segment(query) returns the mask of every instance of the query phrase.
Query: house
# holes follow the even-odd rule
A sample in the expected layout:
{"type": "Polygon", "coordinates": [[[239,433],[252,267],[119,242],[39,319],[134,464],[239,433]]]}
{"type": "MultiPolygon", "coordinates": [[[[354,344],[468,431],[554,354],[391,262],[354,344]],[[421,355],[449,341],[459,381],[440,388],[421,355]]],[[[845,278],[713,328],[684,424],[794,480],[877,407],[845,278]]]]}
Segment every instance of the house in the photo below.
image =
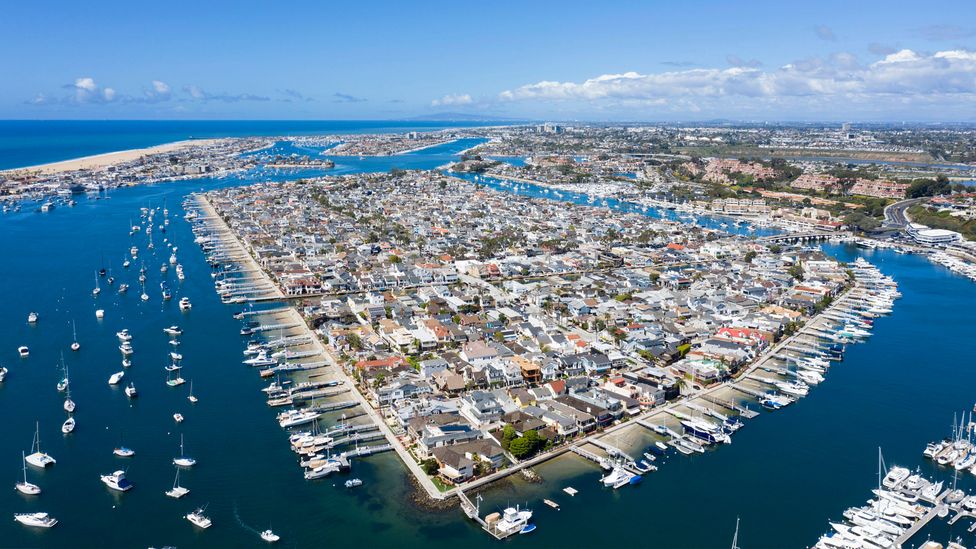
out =
{"type": "Polygon", "coordinates": [[[499,420],[503,412],[502,408],[500,404],[492,393],[484,391],[477,390],[460,397],[460,414],[471,422],[475,426],[480,427],[499,420]]]}
{"type": "Polygon", "coordinates": [[[439,466],[438,473],[447,480],[455,484],[458,484],[471,478],[474,473],[474,461],[467,457],[459,450],[449,446],[433,447],[432,454],[439,466]]]}

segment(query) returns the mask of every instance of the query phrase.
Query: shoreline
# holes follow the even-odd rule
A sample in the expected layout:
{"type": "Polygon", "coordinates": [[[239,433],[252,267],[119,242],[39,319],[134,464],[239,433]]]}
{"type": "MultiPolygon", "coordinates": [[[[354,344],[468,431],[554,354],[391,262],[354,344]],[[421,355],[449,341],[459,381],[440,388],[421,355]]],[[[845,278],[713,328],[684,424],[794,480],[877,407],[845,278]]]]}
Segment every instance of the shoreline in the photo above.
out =
{"type": "Polygon", "coordinates": [[[145,156],[174,152],[186,148],[211,145],[226,138],[215,138],[211,139],[193,139],[170,142],[143,148],[120,150],[41,164],[29,166],[0,170],[0,174],[34,174],[51,175],[66,172],[88,169],[94,170],[108,167],[115,164],[136,160],[145,156]]]}

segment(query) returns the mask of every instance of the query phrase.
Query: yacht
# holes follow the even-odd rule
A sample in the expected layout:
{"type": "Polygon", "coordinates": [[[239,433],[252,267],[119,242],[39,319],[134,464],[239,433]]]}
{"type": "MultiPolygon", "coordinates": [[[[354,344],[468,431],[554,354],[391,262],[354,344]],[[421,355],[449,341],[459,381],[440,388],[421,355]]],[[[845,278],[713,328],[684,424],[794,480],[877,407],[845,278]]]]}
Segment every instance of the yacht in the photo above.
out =
{"type": "Polygon", "coordinates": [[[610,487],[617,489],[630,483],[631,479],[635,476],[619,466],[615,466],[610,473],[600,479],[603,486],[610,487]]]}
{"type": "Polygon", "coordinates": [[[63,434],[68,434],[72,432],[75,428],[76,423],[73,417],[69,416],[63,424],[61,429],[63,434]]]}
{"type": "Polygon", "coordinates": [[[340,463],[336,460],[330,459],[324,464],[313,468],[307,469],[304,473],[304,478],[307,480],[312,480],[326,477],[332,473],[340,471],[340,463]]]}
{"type": "Polygon", "coordinates": [[[893,488],[905,481],[912,472],[903,467],[892,467],[891,469],[881,482],[882,485],[886,488],[893,488]]]}
{"type": "Polygon", "coordinates": [[[261,539],[267,542],[272,543],[276,542],[280,540],[279,536],[273,533],[272,529],[268,529],[260,533],[261,539]]]}
{"type": "Polygon", "coordinates": [[[180,299],[179,303],[179,307],[181,311],[187,311],[191,309],[192,305],[188,297],[184,297],[180,299]]]}
{"type": "Polygon", "coordinates": [[[15,486],[16,490],[26,495],[37,495],[41,493],[40,487],[27,481],[27,465],[25,453],[22,451],[23,477],[23,482],[18,482],[15,486]]]}
{"type": "Polygon", "coordinates": [[[532,511],[527,509],[523,510],[509,507],[504,510],[501,519],[494,523],[493,528],[503,537],[519,532],[523,532],[527,533],[535,529],[528,523],[532,516],[532,511]]]}
{"type": "Polygon", "coordinates": [[[116,333],[119,340],[124,343],[131,341],[132,337],[128,330],[129,329],[124,329],[116,333]]]}
{"type": "Polygon", "coordinates": [[[171,351],[170,354],[171,359],[175,362],[178,361],[182,360],[182,354],[171,351]]]}
{"type": "Polygon", "coordinates": [[[260,350],[256,356],[246,359],[242,361],[245,365],[258,367],[263,366],[268,366],[277,364],[277,360],[268,356],[265,350],[260,350]]]}
{"type": "Polygon", "coordinates": [[[687,420],[682,420],[681,423],[686,432],[696,437],[709,443],[731,443],[731,437],[722,430],[719,426],[704,420],[694,418],[687,420]]]}
{"type": "Polygon", "coordinates": [[[174,325],[162,330],[167,334],[173,336],[180,336],[183,332],[178,326],[174,325]]]}
{"type": "Polygon", "coordinates": [[[183,435],[181,435],[181,442],[180,446],[181,452],[180,457],[173,459],[173,464],[182,467],[192,467],[196,464],[196,460],[184,454],[184,448],[183,435]]]}
{"type": "Polygon", "coordinates": [[[54,527],[59,521],[45,512],[36,512],[34,513],[22,513],[14,514],[14,519],[18,522],[27,526],[46,528],[54,527]]]}
{"type": "Polygon", "coordinates": [[[45,468],[56,463],[56,460],[51,456],[41,451],[40,447],[39,430],[39,423],[37,423],[34,439],[32,443],[32,453],[25,458],[26,463],[38,468],[45,468]]]}
{"type": "Polygon", "coordinates": [[[180,470],[178,467],[176,470],[176,475],[172,489],[165,492],[165,496],[166,495],[171,498],[178,499],[188,494],[191,491],[187,488],[183,487],[179,485],[179,480],[180,470]]]}
{"type": "Polygon", "coordinates": [[[124,492],[130,490],[134,485],[125,477],[125,472],[121,470],[118,470],[109,475],[101,475],[101,481],[113,490],[124,492]]]}
{"type": "Polygon", "coordinates": [[[184,516],[185,518],[196,526],[205,529],[212,526],[212,521],[203,514],[204,510],[203,508],[199,508],[184,516]]]}
{"type": "Polygon", "coordinates": [[[121,380],[124,376],[124,371],[120,371],[111,375],[108,381],[108,385],[117,385],[121,380]]]}
{"type": "Polygon", "coordinates": [[[20,357],[25,357],[29,356],[29,348],[26,346],[22,346],[18,347],[18,353],[20,357]]]}
{"type": "Polygon", "coordinates": [[[125,356],[133,354],[134,350],[129,342],[123,342],[119,347],[120,352],[125,356]]]}
{"type": "Polygon", "coordinates": [[[131,399],[138,397],[138,392],[133,382],[129,382],[131,383],[126,387],[125,392],[126,396],[131,399]]]}
{"type": "Polygon", "coordinates": [[[309,423],[316,420],[321,414],[321,413],[310,411],[289,410],[278,415],[279,425],[283,428],[288,428],[309,423]]]}

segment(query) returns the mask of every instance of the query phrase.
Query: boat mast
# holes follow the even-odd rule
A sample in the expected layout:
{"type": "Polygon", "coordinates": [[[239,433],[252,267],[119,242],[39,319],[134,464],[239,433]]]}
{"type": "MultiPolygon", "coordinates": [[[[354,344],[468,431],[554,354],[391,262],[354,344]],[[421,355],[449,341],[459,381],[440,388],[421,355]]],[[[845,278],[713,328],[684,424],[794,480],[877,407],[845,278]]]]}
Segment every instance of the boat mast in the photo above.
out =
{"type": "Polygon", "coordinates": [[[736,527],[735,532],[733,538],[731,549],[740,549],[737,544],[738,543],[739,523],[740,519],[737,516],[736,523],[736,527]]]}

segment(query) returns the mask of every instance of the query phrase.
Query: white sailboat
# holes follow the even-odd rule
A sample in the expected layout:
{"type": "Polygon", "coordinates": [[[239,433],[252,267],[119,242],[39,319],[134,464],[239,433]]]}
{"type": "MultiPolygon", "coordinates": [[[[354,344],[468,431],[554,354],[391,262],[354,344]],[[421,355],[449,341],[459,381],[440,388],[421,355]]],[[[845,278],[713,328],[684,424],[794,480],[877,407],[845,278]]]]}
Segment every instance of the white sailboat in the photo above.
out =
{"type": "Polygon", "coordinates": [[[27,465],[25,453],[22,451],[23,475],[24,479],[23,482],[16,483],[15,487],[17,491],[27,495],[37,495],[41,493],[40,487],[27,481],[27,465]]]}
{"type": "Polygon", "coordinates": [[[196,460],[191,457],[186,456],[184,452],[184,443],[183,436],[181,433],[181,438],[180,451],[181,449],[180,457],[173,459],[173,463],[178,466],[183,467],[191,467],[196,464],[196,460]]]}
{"type": "Polygon", "coordinates": [[[184,496],[191,491],[187,488],[183,487],[179,485],[179,480],[180,470],[181,469],[177,468],[173,488],[165,492],[165,496],[166,495],[175,499],[178,499],[184,496]]]}
{"type": "Polygon", "coordinates": [[[63,434],[70,434],[75,429],[76,423],[74,418],[70,415],[63,424],[61,429],[63,434]]]}
{"type": "Polygon", "coordinates": [[[73,341],[70,347],[72,351],[76,351],[80,350],[80,344],[78,341],[76,330],[75,322],[73,319],[72,323],[73,329],[73,341]]]}
{"type": "Polygon", "coordinates": [[[50,465],[54,465],[57,461],[51,456],[41,451],[40,447],[39,430],[39,421],[36,424],[35,436],[32,443],[32,454],[26,456],[25,461],[31,465],[43,469],[50,465]]]}
{"type": "Polygon", "coordinates": [[[193,383],[191,379],[190,381],[190,386],[188,398],[189,401],[194,404],[198,402],[198,398],[193,394],[193,383]]]}
{"type": "Polygon", "coordinates": [[[96,282],[95,287],[92,292],[92,295],[96,297],[101,293],[101,289],[99,285],[98,276],[97,272],[96,274],[95,279],[96,282]]]}

